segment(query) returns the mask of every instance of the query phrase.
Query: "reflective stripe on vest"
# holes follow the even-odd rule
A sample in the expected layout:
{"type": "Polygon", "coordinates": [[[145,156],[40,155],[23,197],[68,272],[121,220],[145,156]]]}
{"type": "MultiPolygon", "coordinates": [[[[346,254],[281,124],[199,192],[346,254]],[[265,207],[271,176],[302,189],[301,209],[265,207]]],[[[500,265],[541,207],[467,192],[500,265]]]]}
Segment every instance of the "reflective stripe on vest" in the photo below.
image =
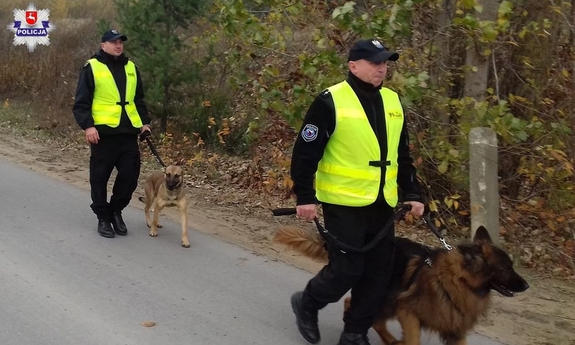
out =
{"type": "MultiPolygon", "coordinates": [[[[321,202],[347,206],[366,206],[375,202],[379,193],[382,169],[378,166],[370,166],[369,161],[381,161],[380,146],[374,131],[357,96],[349,84],[345,81],[329,88],[334,102],[336,123],[334,132],[330,137],[322,158],[319,163],[316,175],[316,197],[321,202]]],[[[395,207],[398,201],[398,187],[397,183],[398,165],[398,147],[404,120],[403,108],[396,92],[383,87],[380,91],[384,106],[387,138],[387,159],[388,165],[384,166],[385,172],[385,182],[383,186],[383,194],[386,201],[390,206],[395,207]]]]}
{"type": "MultiPolygon", "coordinates": [[[[119,126],[122,110],[121,99],[119,91],[112,74],[107,65],[100,62],[94,58],[89,60],[94,78],[95,87],[92,105],[92,115],[95,125],[106,125],[114,128],[119,126]]],[[[137,81],[136,69],[133,62],[129,61],[124,68],[126,75],[126,91],[125,100],[127,103],[124,107],[129,118],[132,124],[135,128],[139,128],[143,126],[140,116],[134,103],[137,81]]]]}

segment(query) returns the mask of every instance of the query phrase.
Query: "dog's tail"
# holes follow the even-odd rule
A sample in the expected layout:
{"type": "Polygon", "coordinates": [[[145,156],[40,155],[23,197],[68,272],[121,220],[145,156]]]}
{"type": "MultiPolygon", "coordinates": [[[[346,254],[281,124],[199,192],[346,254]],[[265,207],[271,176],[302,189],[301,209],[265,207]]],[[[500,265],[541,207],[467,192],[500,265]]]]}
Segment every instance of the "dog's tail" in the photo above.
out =
{"type": "Polygon", "coordinates": [[[145,197],[141,196],[137,198],[139,199],[138,200],[144,203],[146,202],[146,201],[145,197]]]}
{"type": "Polygon", "coordinates": [[[324,247],[325,242],[319,233],[309,231],[295,227],[283,227],[276,231],[273,238],[274,242],[280,243],[286,245],[291,249],[308,257],[316,261],[323,262],[328,262],[328,257],[327,252],[324,247]]]}

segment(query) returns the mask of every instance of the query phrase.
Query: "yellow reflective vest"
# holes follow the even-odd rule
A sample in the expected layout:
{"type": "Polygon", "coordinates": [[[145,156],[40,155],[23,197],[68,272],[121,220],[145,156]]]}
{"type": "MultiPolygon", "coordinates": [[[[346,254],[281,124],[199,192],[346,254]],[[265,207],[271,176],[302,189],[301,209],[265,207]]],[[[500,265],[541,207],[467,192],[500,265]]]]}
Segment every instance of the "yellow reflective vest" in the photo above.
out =
{"type": "MultiPolygon", "coordinates": [[[[102,63],[93,57],[89,61],[94,78],[95,87],[92,105],[92,115],[95,125],[105,125],[115,128],[119,125],[122,112],[121,97],[119,91],[112,74],[106,64],[102,63]]],[[[136,91],[137,81],[136,67],[133,62],[129,61],[124,68],[126,75],[126,81],[125,110],[132,124],[135,128],[139,128],[143,126],[142,122],[134,101],[136,91]]]]}
{"type": "Polygon", "coordinates": [[[398,200],[398,187],[397,183],[398,167],[398,152],[399,142],[404,121],[404,112],[397,93],[387,88],[381,88],[380,92],[384,106],[386,126],[387,148],[386,162],[383,163],[384,169],[377,162],[381,161],[380,146],[377,137],[357,96],[349,84],[345,81],[328,88],[332,96],[335,108],[335,129],[328,142],[316,173],[316,197],[321,202],[346,206],[360,207],[369,205],[376,201],[379,192],[382,170],[385,171],[385,181],[383,185],[383,194],[386,201],[391,207],[396,207],[398,200]]]}

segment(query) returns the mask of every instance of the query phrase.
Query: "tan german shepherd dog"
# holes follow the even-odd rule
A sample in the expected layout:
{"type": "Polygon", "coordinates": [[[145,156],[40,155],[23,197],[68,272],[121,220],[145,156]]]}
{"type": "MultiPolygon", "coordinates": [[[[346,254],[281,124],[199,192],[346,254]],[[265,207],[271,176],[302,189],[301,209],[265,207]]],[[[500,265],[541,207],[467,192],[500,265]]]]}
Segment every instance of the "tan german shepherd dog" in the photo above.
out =
{"type": "Polygon", "coordinates": [[[165,172],[158,171],[154,172],[146,179],[144,187],[145,193],[145,198],[140,196],[139,200],[145,203],[144,211],[147,225],[150,229],[150,237],[158,237],[157,228],[163,227],[158,223],[160,212],[164,207],[169,207],[176,206],[181,216],[181,220],[182,234],[181,239],[182,247],[189,248],[190,246],[187,235],[187,201],[184,188],[183,177],[183,171],[181,167],[173,165],[166,167],[165,172]],[[153,219],[150,215],[150,209],[153,209],[153,219]]]}
{"type": "MultiPolygon", "coordinates": [[[[473,329],[480,317],[486,314],[491,298],[491,289],[507,297],[513,297],[515,292],[523,292],[530,286],[513,268],[513,262],[506,252],[493,244],[487,230],[482,226],[477,229],[473,242],[460,244],[451,251],[441,248],[431,248],[404,238],[396,238],[396,258],[391,285],[381,310],[373,326],[385,345],[420,345],[421,328],[438,334],[446,345],[466,345],[466,334],[473,329]],[[404,339],[398,341],[388,330],[386,324],[389,319],[397,319],[401,325],[404,339]]],[[[288,227],[279,229],[273,239],[314,260],[326,262],[328,258],[324,246],[325,242],[318,232],[312,232],[297,228],[288,227]]],[[[346,298],[344,307],[348,309],[352,302],[351,298],[346,298]]]]}

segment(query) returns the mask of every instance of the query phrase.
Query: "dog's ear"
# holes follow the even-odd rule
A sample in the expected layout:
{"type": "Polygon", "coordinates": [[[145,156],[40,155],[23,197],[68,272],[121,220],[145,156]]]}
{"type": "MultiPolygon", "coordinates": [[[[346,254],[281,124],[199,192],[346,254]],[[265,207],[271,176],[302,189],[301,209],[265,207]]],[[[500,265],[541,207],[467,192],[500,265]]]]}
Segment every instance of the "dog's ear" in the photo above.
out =
{"type": "Polygon", "coordinates": [[[481,225],[477,229],[474,236],[473,241],[476,242],[483,242],[492,243],[492,240],[489,234],[489,233],[485,227],[481,225]]]}
{"type": "Polygon", "coordinates": [[[478,244],[469,244],[463,245],[458,247],[460,251],[463,256],[463,261],[464,265],[469,272],[478,272],[482,270],[485,266],[485,261],[482,254],[482,246],[478,244]]]}

